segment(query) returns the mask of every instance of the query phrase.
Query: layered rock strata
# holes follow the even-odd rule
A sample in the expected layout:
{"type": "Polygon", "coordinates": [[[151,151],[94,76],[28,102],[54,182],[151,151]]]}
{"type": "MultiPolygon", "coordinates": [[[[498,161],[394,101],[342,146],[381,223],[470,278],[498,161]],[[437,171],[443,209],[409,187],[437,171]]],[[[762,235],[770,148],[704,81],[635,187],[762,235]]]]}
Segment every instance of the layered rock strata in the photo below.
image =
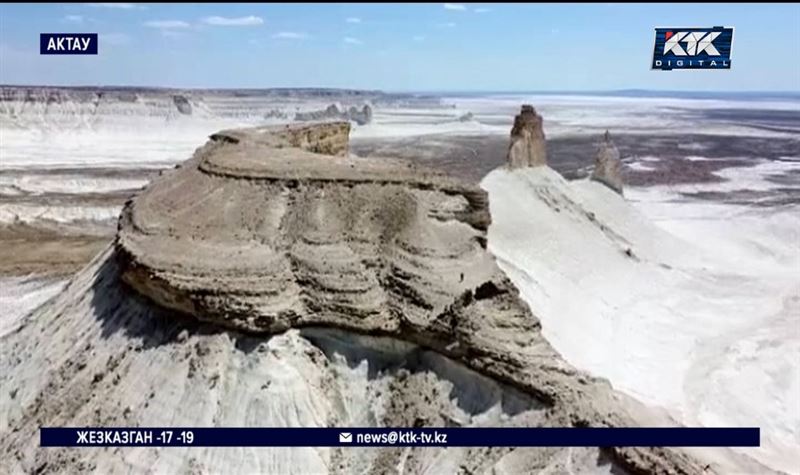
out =
{"type": "MultiPolygon", "coordinates": [[[[347,123],[251,129],[217,133],[181,167],[163,175],[124,207],[119,226],[115,257],[121,278],[141,295],[162,307],[217,326],[255,335],[312,327],[389,337],[423,347],[526,394],[548,410],[532,424],[544,426],[626,426],[671,424],[632,400],[614,391],[606,382],[589,377],[567,364],[542,336],[540,324],[486,249],[486,231],[490,221],[486,193],[479,188],[399,160],[347,157],[347,123]]],[[[603,448],[619,466],[634,473],[700,473],[702,469],[692,459],[675,450],[656,448],[603,448]]],[[[542,121],[530,110],[522,114],[520,136],[530,143],[539,137],[542,121]]],[[[545,149],[533,147],[528,162],[543,159],[545,149]]]]}

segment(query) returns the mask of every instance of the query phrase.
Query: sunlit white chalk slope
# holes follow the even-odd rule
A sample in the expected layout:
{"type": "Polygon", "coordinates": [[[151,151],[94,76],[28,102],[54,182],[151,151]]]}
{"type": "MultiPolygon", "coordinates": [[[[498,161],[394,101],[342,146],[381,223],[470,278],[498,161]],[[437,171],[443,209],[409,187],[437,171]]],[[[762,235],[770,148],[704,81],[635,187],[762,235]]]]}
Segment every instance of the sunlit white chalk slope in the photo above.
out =
{"type": "MultiPolygon", "coordinates": [[[[800,376],[796,362],[800,360],[799,287],[796,275],[799,251],[796,242],[786,241],[781,251],[790,257],[781,264],[744,252],[755,247],[732,246],[742,253],[713,253],[650,222],[630,202],[603,185],[589,180],[568,182],[548,167],[515,170],[497,169],[481,182],[489,194],[493,222],[489,232],[489,247],[542,322],[545,336],[567,360],[611,381],[614,386],[648,403],[662,406],[684,424],[712,426],[757,426],[762,428],[762,448],[747,453],[774,469],[795,472],[800,468],[800,376]],[[741,265],[756,261],[763,265],[741,265]]],[[[703,229],[712,229],[714,224],[693,223],[697,240],[702,240],[703,229]]],[[[748,221],[750,226],[769,225],[768,219],[748,221]]],[[[741,235],[751,238],[762,230],[752,230],[741,235]]],[[[683,203],[678,210],[693,206],[683,203]]]]}

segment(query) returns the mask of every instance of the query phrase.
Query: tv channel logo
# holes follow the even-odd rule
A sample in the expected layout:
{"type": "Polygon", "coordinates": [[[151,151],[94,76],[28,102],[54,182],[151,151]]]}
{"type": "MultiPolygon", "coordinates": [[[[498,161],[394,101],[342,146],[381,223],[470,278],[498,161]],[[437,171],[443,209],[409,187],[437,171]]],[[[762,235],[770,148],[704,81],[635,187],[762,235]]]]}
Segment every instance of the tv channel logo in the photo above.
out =
{"type": "Polygon", "coordinates": [[[731,69],[731,52],[733,36],[733,28],[716,26],[711,28],[656,28],[655,43],[652,65],[652,69],[666,70],[681,69],[731,69]]]}
{"type": "Polygon", "coordinates": [[[98,55],[98,33],[40,33],[40,55],[98,55]]]}

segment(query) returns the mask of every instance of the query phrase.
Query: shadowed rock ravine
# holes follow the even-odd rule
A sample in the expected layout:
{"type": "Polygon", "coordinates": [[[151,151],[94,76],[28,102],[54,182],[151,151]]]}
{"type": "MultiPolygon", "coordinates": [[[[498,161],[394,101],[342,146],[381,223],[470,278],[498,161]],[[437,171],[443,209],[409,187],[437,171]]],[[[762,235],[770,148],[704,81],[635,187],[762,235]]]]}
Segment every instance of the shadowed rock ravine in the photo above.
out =
{"type": "Polygon", "coordinates": [[[0,384],[17,399],[0,403],[0,455],[17,471],[46,471],[158,469],[164,470],[309,472],[514,473],[579,470],[607,473],[703,473],[702,465],[680,450],[659,448],[538,448],[290,449],[256,451],[244,458],[234,448],[164,454],[147,448],[130,457],[119,451],[36,451],[37,427],[45,425],[142,426],[405,426],[661,426],[675,423],[566,363],[544,338],[538,321],[485,247],[489,219],[487,195],[479,188],[399,160],[348,156],[347,122],[218,132],[183,165],[161,175],[123,208],[116,243],[76,276],[62,293],[34,313],[0,345],[0,384]]]}

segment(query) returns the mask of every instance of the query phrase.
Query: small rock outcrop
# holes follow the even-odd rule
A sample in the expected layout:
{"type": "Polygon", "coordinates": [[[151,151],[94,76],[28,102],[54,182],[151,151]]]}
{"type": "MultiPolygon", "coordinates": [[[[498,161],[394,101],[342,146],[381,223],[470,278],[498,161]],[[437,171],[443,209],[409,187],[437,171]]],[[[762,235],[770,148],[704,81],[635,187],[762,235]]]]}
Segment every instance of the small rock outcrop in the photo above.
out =
{"type": "Polygon", "coordinates": [[[294,119],[297,121],[312,121],[335,120],[343,120],[355,122],[358,125],[364,125],[370,123],[373,117],[373,112],[370,105],[366,104],[360,109],[353,105],[347,109],[340,109],[336,104],[332,104],[323,110],[300,112],[296,113],[294,119]]]}
{"type": "Polygon", "coordinates": [[[618,193],[623,195],[623,188],[622,165],[619,152],[611,139],[608,131],[606,131],[595,155],[595,164],[591,179],[602,183],[618,193]]]}
{"type": "Polygon", "coordinates": [[[531,105],[523,105],[520,114],[516,115],[511,133],[511,142],[508,153],[508,165],[513,168],[533,167],[547,165],[546,147],[545,136],[543,130],[543,119],[531,105]]]}
{"type": "Polygon", "coordinates": [[[288,118],[288,114],[284,111],[280,109],[272,109],[270,110],[264,114],[264,118],[267,119],[286,119],[288,118]]]}
{"type": "Polygon", "coordinates": [[[180,113],[186,115],[191,115],[192,111],[192,107],[190,102],[185,96],[181,95],[172,95],[173,102],[180,113]]]}
{"type": "Polygon", "coordinates": [[[360,110],[354,106],[351,106],[348,110],[348,119],[355,122],[359,125],[365,125],[371,123],[373,118],[373,113],[372,108],[369,104],[365,104],[360,110]]]}

